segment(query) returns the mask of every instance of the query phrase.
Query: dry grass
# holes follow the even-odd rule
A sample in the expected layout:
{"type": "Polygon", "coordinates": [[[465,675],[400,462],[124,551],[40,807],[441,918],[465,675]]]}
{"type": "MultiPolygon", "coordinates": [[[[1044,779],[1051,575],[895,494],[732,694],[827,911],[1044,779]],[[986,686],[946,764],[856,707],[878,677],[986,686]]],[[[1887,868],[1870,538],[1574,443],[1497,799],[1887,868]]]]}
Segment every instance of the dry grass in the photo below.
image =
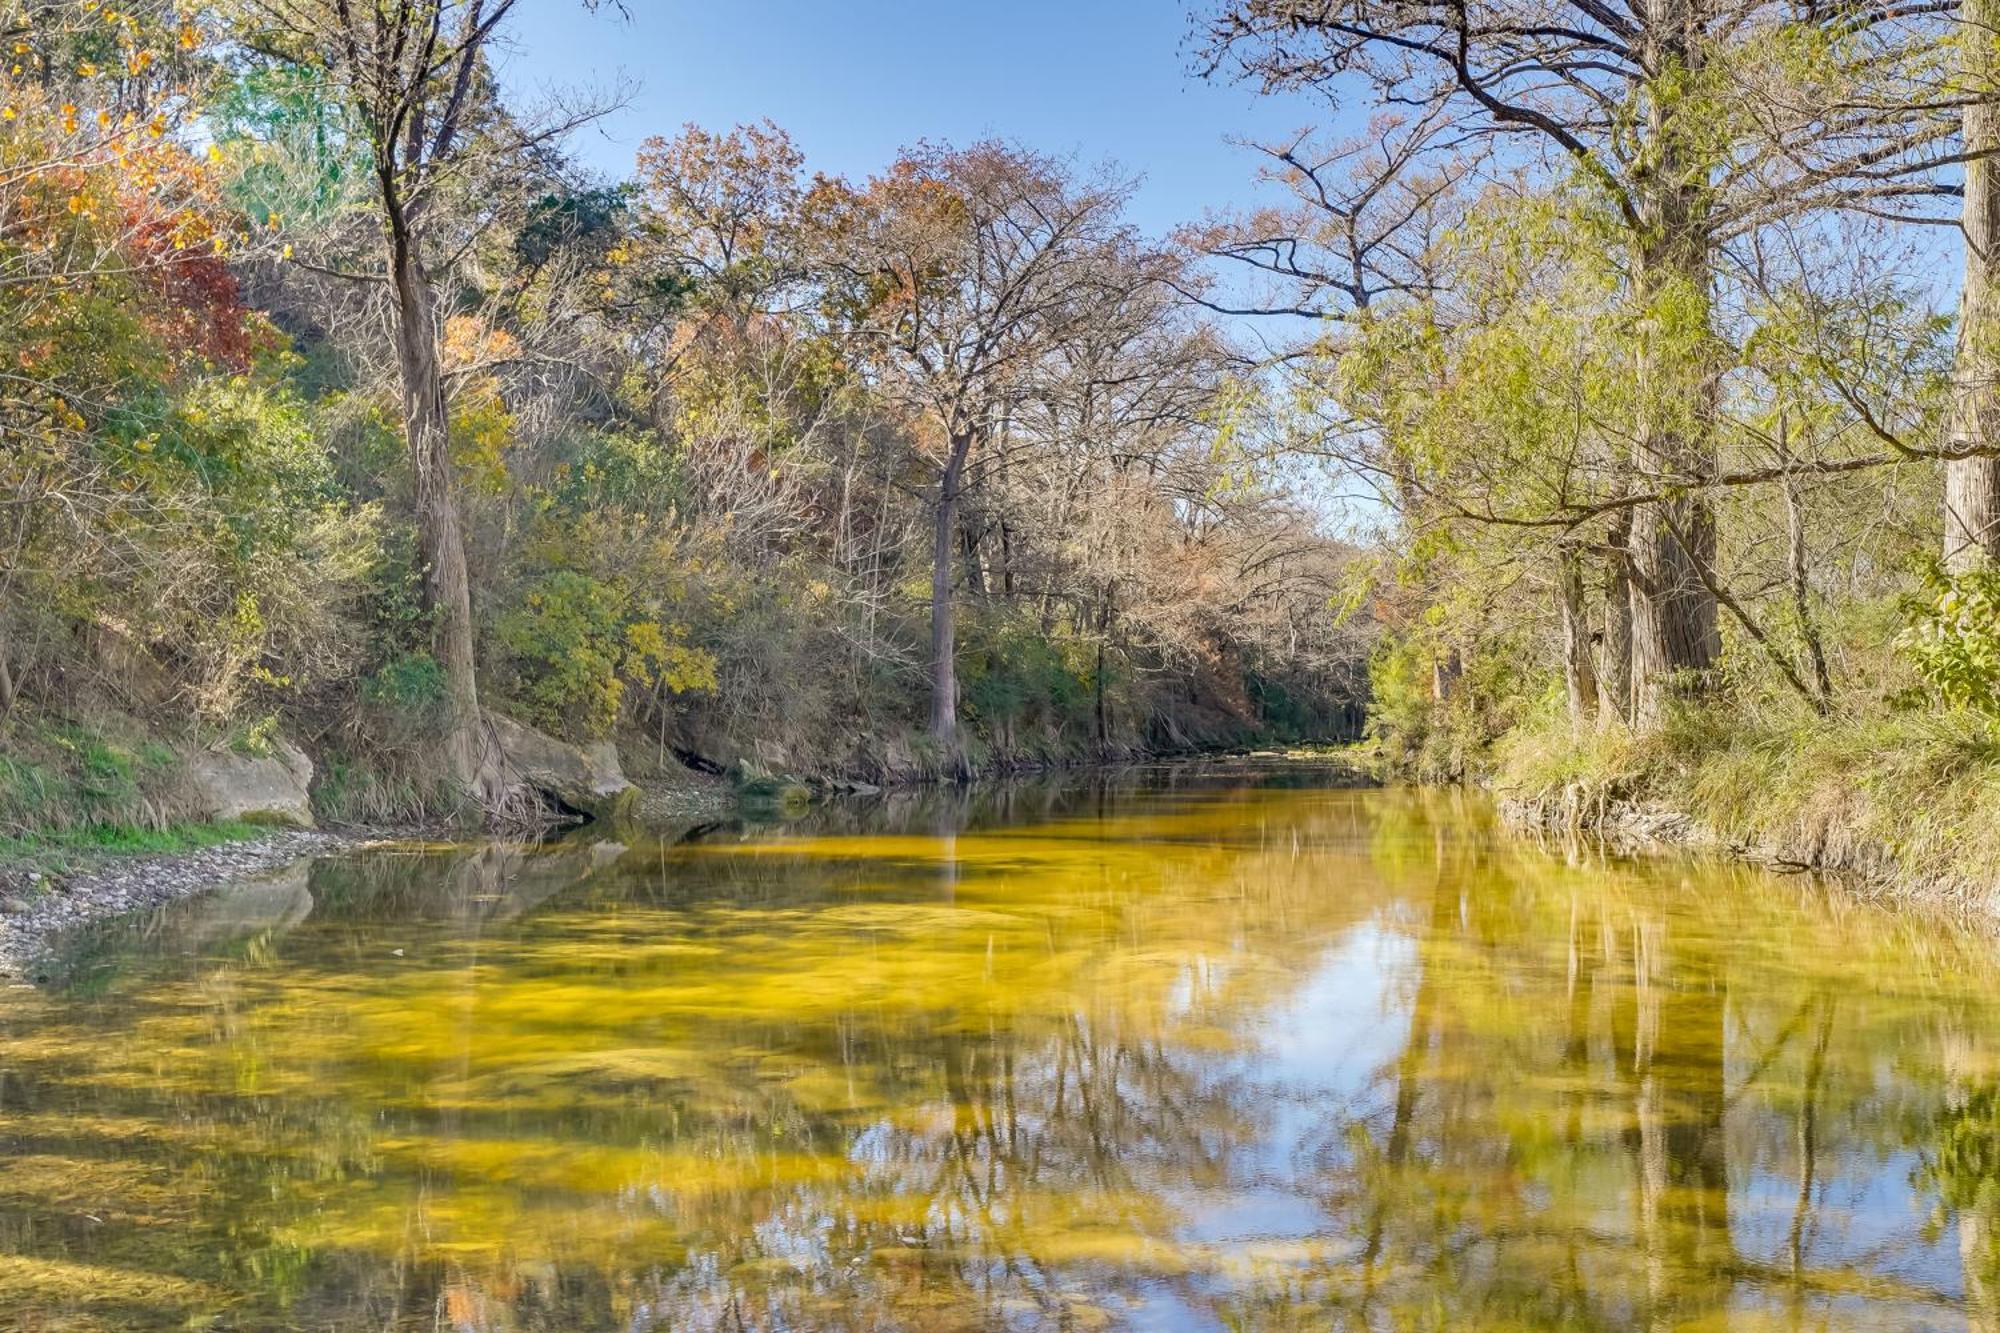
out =
{"type": "Polygon", "coordinates": [[[1684,709],[1659,734],[1642,738],[1620,731],[1574,738],[1562,718],[1544,710],[1497,745],[1494,784],[1502,794],[1566,822],[1589,825],[1638,805],[1681,812],[1721,839],[1772,861],[1857,874],[1896,896],[1978,911],[2000,910],[2000,745],[1987,723],[1968,714],[1928,710],[1819,717],[1806,710],[1745,710],[1725,702],[1684,709]]]}

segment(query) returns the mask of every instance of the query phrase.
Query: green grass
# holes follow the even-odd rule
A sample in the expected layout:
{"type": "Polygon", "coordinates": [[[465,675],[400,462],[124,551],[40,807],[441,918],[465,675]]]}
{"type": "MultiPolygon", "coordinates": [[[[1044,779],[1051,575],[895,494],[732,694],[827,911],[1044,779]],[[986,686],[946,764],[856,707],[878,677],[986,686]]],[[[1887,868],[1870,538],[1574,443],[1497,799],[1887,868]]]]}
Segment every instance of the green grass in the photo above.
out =
{"type": "Polygon", "coordinates": [[[16,716],[0,736],[0,836],[40,836],[99,828],[165,826],[186,817],[180,758],[171,747],[147,735],[129,719],[109,719],[91,725],[60,717],[16,716]]]}
{"type": "Polygon", "coordinates": [[[0,837],[0,865],[60,873],[82,864],[107,858],[189,852],[254,838],[271,831],[266,828],[236,820],[210,823],[179,823],[157,828],[105,824],[84,826],[28,835],[0,837]]]}

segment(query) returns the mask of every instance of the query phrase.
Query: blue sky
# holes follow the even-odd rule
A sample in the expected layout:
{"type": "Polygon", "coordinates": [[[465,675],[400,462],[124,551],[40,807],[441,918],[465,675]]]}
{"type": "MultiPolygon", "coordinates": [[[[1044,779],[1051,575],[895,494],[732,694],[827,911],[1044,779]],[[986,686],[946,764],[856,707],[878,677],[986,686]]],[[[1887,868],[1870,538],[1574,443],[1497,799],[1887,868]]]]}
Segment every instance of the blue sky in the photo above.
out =
{"type": "Polygon", "coordinates": [[[768,117],[793,134],[813,170],[859,177],[886,165],[898,148],[924,138],[961,143],[996,134],[1091,164],[1112,160],[1145,179],[1133,207],[1134,221],[1153,232],[1254,198],[1252,155],[1225,142],[1229,136],[1277,137],[1311,120],[1318,108],[1257,97],[1248,87],[1204,81],[1192,75],[1186,0],[848,0],[709,0],[629,0],[631,19],[586,14],[579,0],[520,0],[502,75],[514,89],[605,87],[622,76],[640,85],[629,106],[573,141],[578,157],[610,176],[626,175],[638,142],[691,121],[716,129],[768,117]]]}

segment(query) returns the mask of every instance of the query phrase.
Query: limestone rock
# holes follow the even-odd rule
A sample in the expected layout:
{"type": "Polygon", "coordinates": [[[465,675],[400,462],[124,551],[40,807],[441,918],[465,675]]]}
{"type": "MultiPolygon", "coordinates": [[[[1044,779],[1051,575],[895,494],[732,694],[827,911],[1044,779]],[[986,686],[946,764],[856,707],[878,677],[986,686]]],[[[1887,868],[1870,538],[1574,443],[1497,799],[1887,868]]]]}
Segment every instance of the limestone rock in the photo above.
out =
{"type": "Polygon", "coordinates": [[[308,791],[314,768],[308,756],[280,737],[273,742],[270,755],[250,755],[228,750],[205,750],[191,757],[187,766],[204,815],[212,820],[238,820],[251,823],[307,828],[315,827],[308,791]]]}
{"type": "Polygon", "coordinates": [[[639,799],[640,790],[625,778],[614,743],[604,741],[581,745],[569,744],[529,726],[497,714],[487,716],[504,758],[518,779],[571,810],[600,822],[613,822],[629,815],[639,799]]]}

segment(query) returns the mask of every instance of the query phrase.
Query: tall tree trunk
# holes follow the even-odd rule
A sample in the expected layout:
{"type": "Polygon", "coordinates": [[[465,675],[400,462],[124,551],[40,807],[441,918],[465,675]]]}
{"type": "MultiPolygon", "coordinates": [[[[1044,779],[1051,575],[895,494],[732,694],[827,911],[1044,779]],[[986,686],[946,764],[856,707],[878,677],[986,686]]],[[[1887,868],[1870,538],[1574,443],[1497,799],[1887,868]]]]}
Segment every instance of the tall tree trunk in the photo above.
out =
{"type": "MultiPolygon", "coordinates": [[[[1701,152],[1699,130],[1688,123],[1702,108],[1682,87],[1696,67],[1687,0],[1648,0],[1646,31],[1646,65],[1655,71],[1648,101],[1648,134],[1656,161],[1637,192],[1641,229],[1635,249],[1636,288],[1642,322],[1637,365],[1641,412],[1634,452],[1634,471],[1641,484],[1684,486],[1713,476],[1717,389],[1711,322],[1711,245],[1701,200],[1702,177],[1689,158],[1701,152]]],[[[1634,723],[1643,729],[1659,725],[1674,691],[1705,686],[1720,651],[1718,603],[1709,586],[1716,553],[1716,526],[1712,509],[1703,491],[1692,487],[1674,498],[1642,506],[1633,513],[1630,539],[1633,616],[1632,690],[1634,723]]]]}
{"type": "Polygon", "coordinates": [[[1630,532],[1629,515],[1622,515],[1609,536],[1614,551],[1606,560],[1605,614],[1599,669],[1599,728],[1604,729],[1631,724],[1631,705],[1632,633],[1633,619],[1628,559],[1630,532]]]}
{"type": "MultiPolygon", "coordinates": [[[[1961,69],[1969,102],[1963,113],[1964,193],[1962,214],[1965,254],[1955,371],[1951,442],[1956,449],[1992,444],[2000,433],[2000,254],[1993,248],[2000,239],[2000,172],[1991,154],[2000,151],[2000,85],[2000,51],[2000,0],[1965,0],[1960,9],[1961,69]]],[[[2000,458],[1978,457],[1952,460],[1946,464],[1943,559],[1948,572],[1959,573],[2000,559],[2000,458]]]]}
{"type": "Polygon", "coordinates": [[[973,438],[969,431],[952,436],[949,456],[942,472],[934,508],[934,541],[931,609],[932,625],[932,682],[931,733],[949,755],[956,755],[958,740],[954,608],[952,595],[954,547],[958,533],[957,517],[964,466],[973,438]]]}
{"type": "Polygon", "coordinates": [[[401,208],[392,184],[384,182],[385,202],[389,218],[397,311],[395,339],[403,401],[405,431],[412,462],[416,526],[426,608],[432,620],[433,645],[445,682],[446,728],[444,755],[449,775],[460,791],[491,812],[502,797],[502,781],[479,707],[468,571],[449,448],[449,414],[441,363],[435,295],[408,217],[401,208]]]}
{"type": "Polygon", "coordinates": [[[1586,610],[1581,556],[1573,546],[1564,545],[1558,552],[1557,598],[1562,632],[1564,675],[1572,733],[1580,734],[1595,723],[1599,703],[1586,610]]]}
{"type": "Polygon", "coordinates": [[[973,522],[967,522],[962,525],[962,541],[965,561],[967,588],[974,597],[983,600],[988,592],[981,547],[981,532],[973,522]]]}

